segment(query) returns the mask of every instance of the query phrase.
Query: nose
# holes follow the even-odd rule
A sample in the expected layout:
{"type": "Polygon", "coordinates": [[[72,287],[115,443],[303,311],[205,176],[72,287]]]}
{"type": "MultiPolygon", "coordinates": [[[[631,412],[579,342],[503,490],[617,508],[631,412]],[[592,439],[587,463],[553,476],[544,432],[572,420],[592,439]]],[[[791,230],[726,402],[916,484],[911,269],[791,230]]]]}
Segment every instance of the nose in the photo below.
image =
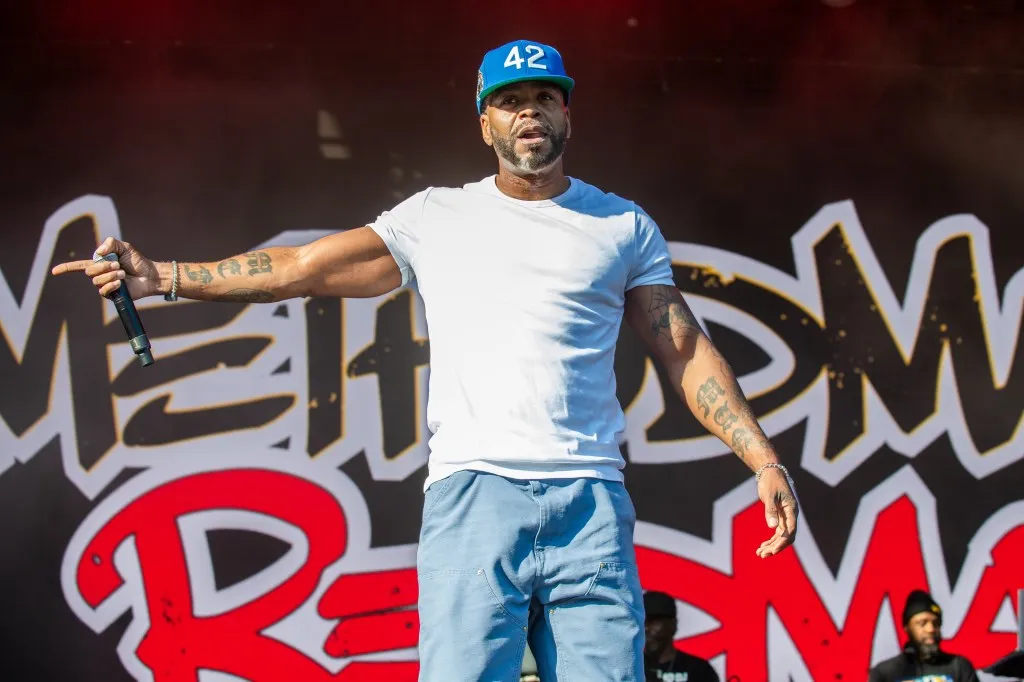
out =
{"type": "Polygon", "coordinates": [[[539,108],[534,106],[532,102],[526,102],[517,114],[520,119],[532,119],[539,118],[541,114],[539,108]]]}

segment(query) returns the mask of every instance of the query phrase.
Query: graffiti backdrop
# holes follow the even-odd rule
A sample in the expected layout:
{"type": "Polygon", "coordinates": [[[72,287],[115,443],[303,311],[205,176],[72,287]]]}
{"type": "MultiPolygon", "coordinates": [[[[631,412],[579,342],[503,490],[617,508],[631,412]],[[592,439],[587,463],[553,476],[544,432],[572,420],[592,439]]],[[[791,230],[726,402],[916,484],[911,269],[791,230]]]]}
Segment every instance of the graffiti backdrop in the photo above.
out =
{"type": "Polygon", "coordinates": [[[265,305],[139,302],[157,362],[145,370],[134,360],[113,308],[80,277],[50,278],[53,263],[87,256],[105,235],[125,238],[155,259],[212,260],[275,244],[297,244],[364,223],[421,187],[468,183],[494,170],[470,104],[482,50],[525,33],[560,47],[577,82],[567,172],[641,203],[670,241],[678,286],[728,359],[795,479],[804,514],[794,548],[766,562],[753,554],[768,532],[749,471],[690,416],[627,328],[617,351],[618,395],[627,412],[626,479],[638,512],[637,540],[644,586],[671,592],[681,603],[679,646],[712,660],[720,674],[744,680],[856,680],[901,646],[898,616],[909,590],[926,586],[943,606],[948,647],[983,667],[1012,650],[1024,544],[1024,361],[1020,336],[1024,285],[1024,165],[1024,59],[991,17],[1020,26],[1020,13],[986,14],[984,2],[959,34],[944,22],[949,50],[930,52],[929,16],[820,8],[803,14],[600,6],[586,31],[556,10],[540,30],[523,18],[410,9],[400,20],[370,9],[335,9],[290,22],[286,10],[241,16],[161,9],[154,20],[113,21],[110,6],[81,14],[65,11],[6,24],[2,49],[16,67],[3,78],[0,280],[0,576],[1,678],[18,680],[254,681],[416,679],[415,551],[426,459],[425,400],[431,353],[420,300],[408,289],[367,300],[308,299],[265,305]]]}

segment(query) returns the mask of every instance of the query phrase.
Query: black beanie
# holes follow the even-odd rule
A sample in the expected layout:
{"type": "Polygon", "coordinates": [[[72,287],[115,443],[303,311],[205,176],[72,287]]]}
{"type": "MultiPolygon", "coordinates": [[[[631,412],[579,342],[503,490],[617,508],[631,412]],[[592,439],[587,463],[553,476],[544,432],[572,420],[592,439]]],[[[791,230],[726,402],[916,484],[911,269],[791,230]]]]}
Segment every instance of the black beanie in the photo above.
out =
{"type": "Polygon", "coordinates": [[[903,623],[905,627],[908,624],[911,618],[917,614],[924,612],[929,612],[938,616],[940,624],[942,619],[942,610],[927,592],[920,590],[914,590],[908,595],[903,612],[903,623]]]}

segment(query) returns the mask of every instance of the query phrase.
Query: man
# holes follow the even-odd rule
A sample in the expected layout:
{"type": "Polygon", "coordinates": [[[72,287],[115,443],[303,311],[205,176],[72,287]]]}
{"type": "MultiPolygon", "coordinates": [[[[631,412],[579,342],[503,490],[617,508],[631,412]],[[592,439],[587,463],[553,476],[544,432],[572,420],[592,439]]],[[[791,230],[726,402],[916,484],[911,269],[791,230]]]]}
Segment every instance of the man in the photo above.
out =
{"type": "Polygon", "coordinates": [[[962,656],[949,654],[941,650],[941,632],[942,610],[927,591],[915,590],[909,595],[904,607],[902,621],[908,640],[900,654],[879,664],[870,671],[869,682],[979,682],[976,672],[970,661],[962,656]]]}
{"type": "Polygon", "coordinates": [[[635,329],[670,376],[679,396],[707,429],[730,446],[754,473],[771,535],[755,552],[766,559],[793,543],[798,509],[787,475],[744,398],[729,365],[701,329],[673,282],[670,254],[655,222],[634,203],[563,174],[562,152],[572,132],[568,104],[574,85],[554,47],[521,39],[486,53],[477,78],[476,107],[482,138],[497,153],[497,174],[459,188],[429,187],[381,214],[373,224],[329,236],[301,247],[269,249],[209,263],[153,262],[127,243],[106,239],[97,253],[118,253],[120,263],[71,262],[54,267],[54,274],[83,270],[104,296],[124,284],[134,298],[159,294],[209,301],[268,302],[307,296],[376,297],[414,282],[423,299],[430,338],[431,365],[427,419],[432,436],[418,555],[421,680],[516,680],[528,638],[543,680],[643,680],[643,606],[633,543],[635,511],[623,485],[620,441],[625,419],[615,394],[614,350],[623,317],[635,329]]]}
{"type": "Polygon", "coordinates": [[[676,601],[669,595],[663,592],[649,591],[644,594],[644,605],[646,617],[645,628],[645,661],[646,679],[650,681],[660,680],[664,682],[719,682],[719,677],[711,665],[705,660],[678,650],[674,645],[674,637],[678,627],[676,601]]]}

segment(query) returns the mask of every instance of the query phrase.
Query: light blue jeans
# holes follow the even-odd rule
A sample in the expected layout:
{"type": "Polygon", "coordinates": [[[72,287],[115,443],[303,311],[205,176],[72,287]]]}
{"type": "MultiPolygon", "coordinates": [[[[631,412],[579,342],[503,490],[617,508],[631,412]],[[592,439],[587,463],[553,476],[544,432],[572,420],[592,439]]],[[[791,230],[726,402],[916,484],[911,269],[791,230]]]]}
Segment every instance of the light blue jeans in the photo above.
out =
{"type": "Polygon", "coordinates": [[[426,491],[418,555],[420,635],[419,642],[420,682],[517,682],[527,640],[536,659],[541,682],[572,681],[643,682],[644,609],[633,545],[635,510],[623,484],[593,479],[515,480],[491,474],[463,470],[435,483],[426,491]]]}

